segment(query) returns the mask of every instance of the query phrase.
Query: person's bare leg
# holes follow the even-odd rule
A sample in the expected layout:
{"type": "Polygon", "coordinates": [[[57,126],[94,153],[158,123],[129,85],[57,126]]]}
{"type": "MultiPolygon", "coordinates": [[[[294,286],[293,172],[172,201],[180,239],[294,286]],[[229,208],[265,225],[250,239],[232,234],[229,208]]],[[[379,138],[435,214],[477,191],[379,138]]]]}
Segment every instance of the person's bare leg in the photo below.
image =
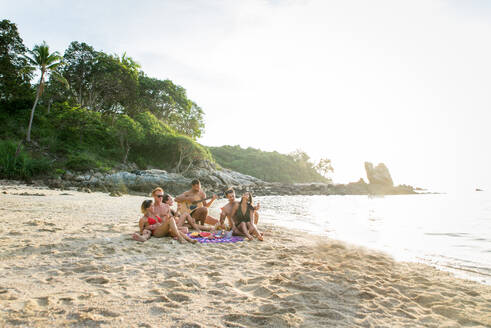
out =
{"type": "Polygon", "coordinates": [[[200,207],[193,212],[191,216],[195,219],[196,223],[203,225],[205,224],[206,217],[208,216],[208,208],[204,207],[200,207]]]}
{"type": "Polygon", "coordinates": [[[177,226],[179,227],[184,226],[185,222],[186,222],[186,218],[185,214],[181,214],[183,215],[180,215],[176,222],[177,226]]]}
{"type": "Polygon", "coordinates": [[[170,222],[169,223],[169,227],[171,236],[176,237],[177,237],[179,242],[181,243],[185,242],[184,241],[183,233],[180,232],[178,228],[174,219],[170,219],[166,221],[170,222]]]}
{"type": "Polygon", "coordinates": [[[252,234],[253,234],[259,239],[257,240],[263,241],[263,237],[261,233],[257,230],[256,226],[251,222],[247,222],[247,227],[249,232],[253,231],[252,232],[252,234]]]}
{"type": "Polygon", "coordinates": [[[238,225],[235,225],[235,224],[231,226],[231,229],[233,233],[232,235],[235,236],[245,236],[245,234],[239,229],[238,225]]]}
{"type": "Polygon", "coordinates": [[[187,241],[193,244],[197,243],[197,240],[191,238],[186,234],[181,233],[182,237],[187,241]]]}
{"type": "Polygon", "coordinates": [[[191,215],[187,214],[182,214],[181,217],[183,219],[189,223],[193,229],[198,231],[199,233],[202,229],[203,230],[201,225],[198,225],[195,220],[191,215]]]}
{"type": "Polygon", "coordinates": [[[239,229],[250,241],[253,240],[253,237],[249,234],[246,223],[245,222],[241,222],[238,227],[239,229]]]}
{"type": "Polygon", "coordinates": [[[134,233],[132,236],[133,239],[140,242],[144,242],[148,240],[151,236],[151,231],[145,229],[142,234],[143,235],[137,234],[139,233],[134,233]]]}
{"type": "Polygon", "coordinates": [[[170,225],[170,221],[175,221],[172,219],[165,219],[163,223],[154,230],[153,231],[153,236],[158,237],[163,237],[169,235],[170,225]]]}
{"type": "Polygon", "coordinates": [[[259,216],[258,212],[256,211],[254,211],[254,224],[256,225],[258,224],[259,216]]]}

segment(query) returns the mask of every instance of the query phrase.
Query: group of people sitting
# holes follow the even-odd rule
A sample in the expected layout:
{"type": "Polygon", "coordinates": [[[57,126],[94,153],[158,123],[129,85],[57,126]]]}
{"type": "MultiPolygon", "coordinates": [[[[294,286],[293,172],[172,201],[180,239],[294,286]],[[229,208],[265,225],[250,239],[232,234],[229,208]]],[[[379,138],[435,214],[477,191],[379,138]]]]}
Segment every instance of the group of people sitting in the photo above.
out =
{"type": "Polygon", "coordinates": [[[208,209],[217,198],[216,194],[208,199],[202,188],[199,180],[193,180],[191,189],[178,196],[174,199],[161,188],[155,188],[152,192],[153,200],[144,200],[141,206],[142,216],[139,221],[139,233],[134,233],[131,238],[142,243],[152,237],[161,237],[170,236],[176,238],[181,243],[188,242],[196,244],[196,240],[188,236],[189,229],[201,231],[229,230],[236,236],[243,236],[250,240],[254,239],[263,240],[263,234],[257,229],[259,204],[254,205],[251,192],[247,192],[243,194],[240,201],[236,201],[235,191],[231,188],[224,192],[228,200],[227,204],[221,208],[220,220],[210,217],[208,209]],[[179,205],[176,211],[172,209],[175,200],[179,205]],[[226,225],[225,218],[228,221],[226,225]]]}

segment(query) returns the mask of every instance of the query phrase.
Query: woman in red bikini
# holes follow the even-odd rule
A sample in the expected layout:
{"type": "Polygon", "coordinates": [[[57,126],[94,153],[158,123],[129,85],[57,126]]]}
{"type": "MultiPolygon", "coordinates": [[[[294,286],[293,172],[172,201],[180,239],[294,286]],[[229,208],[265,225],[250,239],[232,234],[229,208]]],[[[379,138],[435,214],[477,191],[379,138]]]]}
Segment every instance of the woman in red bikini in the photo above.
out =
{"type": "Polygon", "coordinates": [[[152,236],[156,237],[160,237],[169,236],[176,237],[180,243],[183,243],[185,240],[194,244],[197,241],[192,239],[178,229],[176,224],[173,218],[169,216],[164,218],[164,220],[157,216],[153,218],[149,216],[149,210],[152,204],[152,200],[145,200],[141,206],[141,210],[144,215],[139,221],[140,233],[134,233],[132,236],[133,239],[137,241],[143,242],[147,240],[152,236]]]}

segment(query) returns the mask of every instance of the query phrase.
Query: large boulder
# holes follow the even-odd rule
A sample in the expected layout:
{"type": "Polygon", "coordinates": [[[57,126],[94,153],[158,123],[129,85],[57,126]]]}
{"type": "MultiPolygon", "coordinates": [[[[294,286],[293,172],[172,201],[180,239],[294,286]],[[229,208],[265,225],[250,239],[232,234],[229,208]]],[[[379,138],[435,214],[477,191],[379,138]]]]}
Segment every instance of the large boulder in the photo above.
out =
{"type": "Polygon", "coordinates": [[[387,187],[393,187],[393,181],[390,174],[388,169],[384,163],[380,163],[375,168],[371,162],[365,162],[365,168],[368,180],[370,184],[382,186],[387,187]]]}

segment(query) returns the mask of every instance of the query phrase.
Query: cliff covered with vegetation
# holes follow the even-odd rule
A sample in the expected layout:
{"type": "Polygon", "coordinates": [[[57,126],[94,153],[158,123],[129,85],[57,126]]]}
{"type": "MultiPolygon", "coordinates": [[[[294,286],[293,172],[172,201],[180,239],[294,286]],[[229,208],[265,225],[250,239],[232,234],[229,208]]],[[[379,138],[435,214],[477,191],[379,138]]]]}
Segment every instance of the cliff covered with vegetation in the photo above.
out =
{"type": "Polygon", "coordinates": [[[252,148],[245,149],[238,146],[224,146],[220,147],[209,147],[210,150],[217,163],[224,167],[246,174],[253,176],[268,182],[296,183],[311,182],[329,182],[331,181],[319,173],[327,174],[328,172],[333,170],[329,160],[321,160],[316,164],[312,163],[308,155],[304,152],[299,150],[287,155],[276,152],[267,152],[252,148]]]}

